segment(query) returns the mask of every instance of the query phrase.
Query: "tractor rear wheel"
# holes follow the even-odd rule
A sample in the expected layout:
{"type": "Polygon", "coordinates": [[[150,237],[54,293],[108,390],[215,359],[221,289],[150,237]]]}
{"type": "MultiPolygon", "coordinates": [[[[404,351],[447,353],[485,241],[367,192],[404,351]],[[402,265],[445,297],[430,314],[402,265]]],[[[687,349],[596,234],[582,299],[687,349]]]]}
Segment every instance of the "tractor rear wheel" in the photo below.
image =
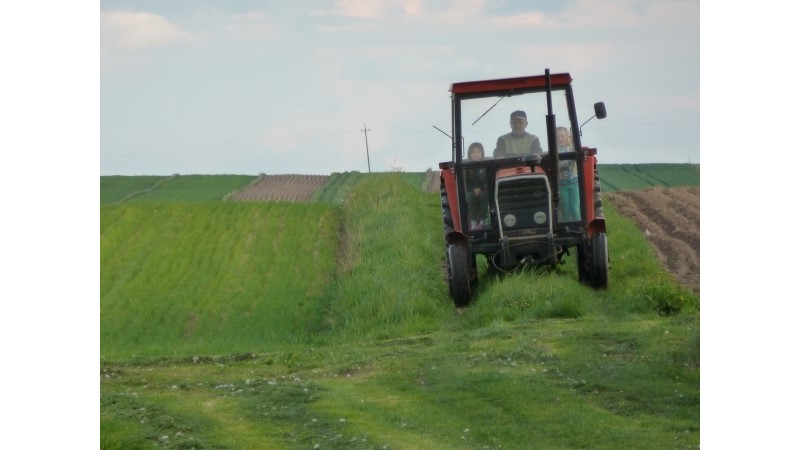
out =
{"type": "Polygon", "coordinates": [[[591,286],[597,289],[606,288],[608,284],[609,260],[606,233],[597,233],[591,237],[591,286]]]}
{"type": "Polygon", "coordinates": [[[471,300],[470,259],[468,254],[470,250],[465,245],[451,244],[447,246],[448,279],[450,291],[456,306],[461,307],[467,306],[471,300]]]}
{"type": "Polygon", "coordinates": [[[454,230],[454,223],[451,209],[449,200],[444,182],[442,182],[440,190],[441,198],[441,205],[443,222],[444,232],[445,236],[454,230]]]}
{"type": "Polygon", "coordinates": [[[591,252],[591,245],[587,242],[579,244],[576,248],[576,256],[579,282],[590,284],[591,276],[590,258],[591,252]]]}

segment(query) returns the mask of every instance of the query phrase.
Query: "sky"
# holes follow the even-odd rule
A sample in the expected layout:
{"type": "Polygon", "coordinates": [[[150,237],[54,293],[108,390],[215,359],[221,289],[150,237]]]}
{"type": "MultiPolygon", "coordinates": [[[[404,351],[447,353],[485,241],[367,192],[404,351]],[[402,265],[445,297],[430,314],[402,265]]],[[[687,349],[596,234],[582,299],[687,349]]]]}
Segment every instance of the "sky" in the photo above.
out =
{"type": "MultiPolygon", "coordinates": [[[[581,122],[591,117],[594,102],[605,101],[609,118],[589,123],[583,130],[583,143],[598,148],[600,163],[700,162],[700,6],[697,0],[530,1],[512,0],[431,0],[219,1],[101,0],[100,7],[100,175],[231,174],[325,174],[348,171],[424,171],[450,159],[450,140],[433,127],[450,130],[450,84],[456,82],[562,72],[571,73],[581,122]]],[[[541,136],[545,133],[532,124],[528,130],[541,136]]]]}

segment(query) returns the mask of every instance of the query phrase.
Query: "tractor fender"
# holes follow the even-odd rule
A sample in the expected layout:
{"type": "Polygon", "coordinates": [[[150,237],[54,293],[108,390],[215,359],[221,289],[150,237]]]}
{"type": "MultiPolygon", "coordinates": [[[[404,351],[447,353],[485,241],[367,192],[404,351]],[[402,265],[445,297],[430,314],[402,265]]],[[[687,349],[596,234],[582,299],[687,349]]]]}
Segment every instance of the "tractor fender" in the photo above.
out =
{"type": "Polygon", "coordinates": [[[601,233],[606,233],[606,229],[605,218],[599,217],[595,217],[588,225],[587,230],[588,238],[590,238],[596,234],[601,233]]]}
{"type": "Polygon", "coordinates": [[[447,245],[461,245],[465,246],[465,247],[469,245],[469,237],[459,231],[453,231],[445,234],[445,240],[447,245]]]}

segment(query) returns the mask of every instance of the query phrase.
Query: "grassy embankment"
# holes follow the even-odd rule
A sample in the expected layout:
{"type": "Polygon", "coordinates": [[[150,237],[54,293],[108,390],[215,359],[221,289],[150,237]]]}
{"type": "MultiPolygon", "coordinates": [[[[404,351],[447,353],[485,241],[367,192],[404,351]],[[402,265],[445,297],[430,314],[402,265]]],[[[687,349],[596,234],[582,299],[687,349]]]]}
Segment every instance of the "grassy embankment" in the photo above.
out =
{"type": "Polygon", "coordinates": [[[463,312],[453,310],[442,275],[443,256],[438,194],[424,194],[396,175],[365,178],[342,207],[280,203],[110,206],[101,208],[101,442],[103,448],[137,448],[157,444],[169,448],[376,448],[642,448],[683,448],[699,444],[699,300],[670,283],[634,226],[607,207],[612,268],[610,289],[598,292],[577,283],[574,262],[547,274],[521,274],[483,283],[477,301],[463,312]],[[664,317],[664,304],[682,306],[682,311],[664,317]]]}

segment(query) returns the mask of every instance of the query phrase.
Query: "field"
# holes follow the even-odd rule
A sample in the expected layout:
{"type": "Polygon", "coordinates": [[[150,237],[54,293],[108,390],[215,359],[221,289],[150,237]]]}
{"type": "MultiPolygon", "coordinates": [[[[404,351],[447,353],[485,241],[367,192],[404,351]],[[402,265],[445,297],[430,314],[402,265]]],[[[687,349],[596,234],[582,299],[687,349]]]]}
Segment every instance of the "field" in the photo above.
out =
{"type": "MultiPolygon", "coordinates": [[[[639,225],[634,210],[653,216],[646,208],[650,198],[661,198],[655,210],[669,217],[691,217],[682,212],[700,190],[655,188],[607,194],[606,207],[612,263],[610,289],[599,292],[577,283],[574,260],[552,272],[518,274],[500,279],[483,278],[474,305],[460,311],[452,307],[442,273],[443,257],[438,193],[427,192],[426,174],[344,174],[333,174],[305,201],[231,201],[230,192],[243,192],[257,177],[237,181],[228,193],[218,194],[231,179],[209,184],[218,200],[186,201],[173,189],[170,199],[150,203],[125,200],[124,188],[115,187],[117,201],[101,205],[101,448],[531,448],[642,448],[685,448],[699,445],[699,296],[690,283],[677,284],[657,257],[655,235],[671,233],[670,226],[639,225]]],[[[125,180],[138,191],[154,187],[125,180]]],[[[611,175],[606,184],[624,185],[611,175]]]]}
{"type": "Polygon", "coordinates": [[[665,187],[698,186],[700,182],[700,172],[699,165],[681,164],[631,164],[609,165],[599,164],[598,168],[603,192],[630,191],[646,189],[653,187],[665,187]]]}

